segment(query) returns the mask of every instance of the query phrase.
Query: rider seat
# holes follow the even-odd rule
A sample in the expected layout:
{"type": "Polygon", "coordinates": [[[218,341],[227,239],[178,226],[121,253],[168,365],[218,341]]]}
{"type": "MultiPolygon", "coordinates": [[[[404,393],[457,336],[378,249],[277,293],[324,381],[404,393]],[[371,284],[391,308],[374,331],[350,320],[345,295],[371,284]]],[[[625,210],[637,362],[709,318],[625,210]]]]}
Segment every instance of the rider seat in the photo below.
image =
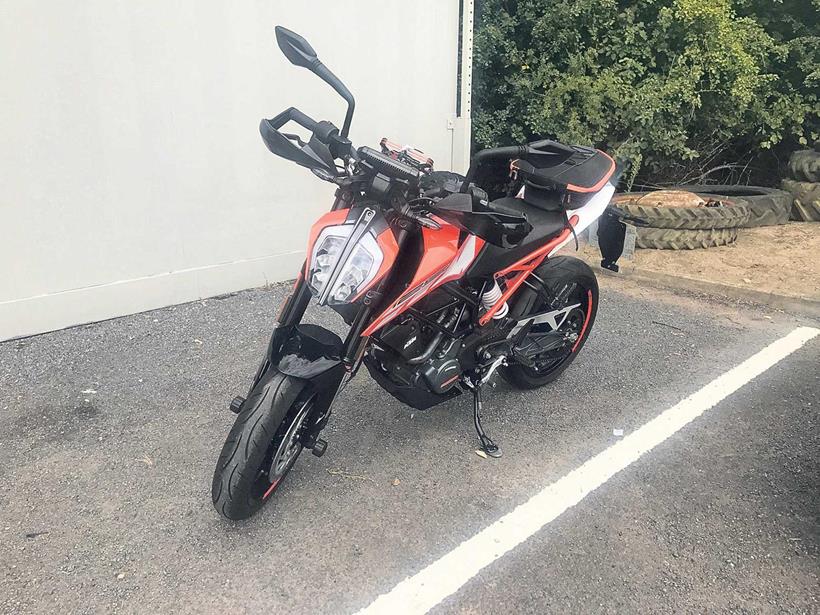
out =
{"type": "Polygon", "coordinates": [[[515,249],[521,248],[522,252],[525,254],[533,250],[562,231],[567,227],[567,219],[561,209],[549,210],[528,204],[524,199],[505,197],[491,202],[489,207],[500,213],[508,213],[512,215],[524,215],[533,228],[527,237],[515,249]]]}
{"type": "Polygon", "coordinates": [[[532,231],[517,245],[511,248],[503,248],[487,243],[467,274],[471,276],[482,276],[491,275],[499,270],[511,265],[544,245],[567,228],[567,219],[564,212],[559,207],[552,211],[530,205],[520,198],[504,197],[491,202],[489,208],[499,213],[511,215],[524,215],[532,227],[532,231]]]}

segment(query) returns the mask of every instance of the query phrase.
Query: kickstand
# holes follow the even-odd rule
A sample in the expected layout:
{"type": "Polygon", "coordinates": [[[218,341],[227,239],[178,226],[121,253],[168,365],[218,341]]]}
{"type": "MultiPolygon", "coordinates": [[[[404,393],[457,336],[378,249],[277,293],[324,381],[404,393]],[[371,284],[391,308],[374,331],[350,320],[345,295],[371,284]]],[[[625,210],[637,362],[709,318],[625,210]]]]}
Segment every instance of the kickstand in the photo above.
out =
{"type": "Polygon", "coordinates": [[[474,397],[474,406],[473,411],[475,428],[480,441],[482,450],[491,457],[498,458],[502,456],[501,450],[485,432],[481,424],[480,413],[482,407],[481,386],[477,385],[472,389],[474,397]]]}

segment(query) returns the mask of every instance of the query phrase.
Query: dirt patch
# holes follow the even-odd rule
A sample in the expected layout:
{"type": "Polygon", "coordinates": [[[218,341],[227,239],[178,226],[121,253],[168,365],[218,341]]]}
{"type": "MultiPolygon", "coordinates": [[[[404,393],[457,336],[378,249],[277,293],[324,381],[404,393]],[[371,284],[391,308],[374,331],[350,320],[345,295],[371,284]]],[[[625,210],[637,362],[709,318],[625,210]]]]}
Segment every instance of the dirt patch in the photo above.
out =
{"type": "MultiPolygon", "coordinates": [[[[628,270],[632,265],[637,269],[690,278],[768,293],[773,293],[785,296],[820,300],[820,223],[791,222],[785,225],[740,229],[737,241],[732,245],[703,249],[681,251],[644,249],[637,250],[632,261],[621,260],[628,270]]],[[[585,245],[583,252],[587,259],[601,261],[597,249],[585,245]]]]}
{"type": "Polygon", "coordinates": [[[783,225],[744,229],[740,229],[737,241],[732,245],[699,250],[676,251],[643,249],[636,251],[633,263],[636,268],[674,275],[683,275],[703,280],[787,296],[820,299],[820,225],[813,223],[795,223],[783,225]]]}

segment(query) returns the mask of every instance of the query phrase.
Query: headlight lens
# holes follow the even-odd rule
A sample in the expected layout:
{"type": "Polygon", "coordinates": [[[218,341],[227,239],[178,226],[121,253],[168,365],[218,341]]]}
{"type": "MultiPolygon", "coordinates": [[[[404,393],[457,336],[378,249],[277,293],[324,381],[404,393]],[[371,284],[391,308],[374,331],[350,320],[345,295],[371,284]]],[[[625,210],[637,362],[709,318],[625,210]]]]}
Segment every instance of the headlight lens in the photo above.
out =
{"type": "MultiPolygon", "coordinates": [[[[323,291],[332,271],[334,265],[343,247],[346,240],[350,233],[349,228],[347,234],[328,234],[322,233],[323,238],[321,236],[317,242],[318,246],[314,252],[309,280],[310,285],[315,292],[319,294],[323,291]]],[[[343,227],[339,227],[339,232],[346,229],[343,227]]]]}
{"type": "Polygon", "coordinates": [[[345,245],[353,229],[353,225],[342,225],[325,228],[316,240],[311,260],[311,267],[308,279],[309,285],[316,295],[324,295],[325,287],[338,267],[339,273],[325,300],[330,304],[342,304],[348,302],[376,277],[383,259],[383,255],[378,243],[372,235],[368,234],[363,235],[343,263],[338,262],[345,245]]]}

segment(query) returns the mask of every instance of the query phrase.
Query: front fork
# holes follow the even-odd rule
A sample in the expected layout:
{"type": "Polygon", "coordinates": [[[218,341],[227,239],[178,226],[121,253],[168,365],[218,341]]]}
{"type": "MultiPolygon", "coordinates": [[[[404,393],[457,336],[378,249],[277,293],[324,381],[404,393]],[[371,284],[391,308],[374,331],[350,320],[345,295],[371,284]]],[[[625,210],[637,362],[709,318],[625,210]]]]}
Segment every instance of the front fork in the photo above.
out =
{"type": "MultiPolygon", "coordinates": [[[[334,333],[313,325],[300,325],[312,295],[306,279],[307,267],[305,263],[281,311],[264,357],[253,380],[248,396],[270,370],[275,369],[289,376],[309,382],[315,392],[316,398],[306,433],[302,437],[304,446],[323,452],[326,444],[318,438],[319,433],[326,425],[330,415],[332,405],[344,382],[353,377],[360,366],[369,341],[362,333],[369,324],[374,313],[382,304],[385,290],[390,283],[391,274],[365,293],[361,306],[354,318],[346,338],[343,342],[334,333]]],[[[409,233],[409,224],[400,225],[396,238],[400,250],[409,233]]],[[[241,404],[232,403],[231,407],[239,410],[241,404]]],[[[334,209],[341,200],[337,197],[334,209]]]]}
{"type": "MultiPolygon", "coordinates": [[[[307,272],[307,263],[304,262],[291,292],[281,309],[265,356],[253,380],[250,390],[254,388],[271,366],[275,366],[281,356],[282,347],[292,334],[295,327],[300,323],[311,297],[310,290],[305,280],[305,276],[307,272]]],[[[336,191],[335,199],[330,211],[351,207],[353,200],[353,193],[340,188],[336,191]]]]}
{"type": "MultiPolygon", "coordinates": [[[[282,357],[284,345],[293,336],[295,328],[300,324],[311,298],[311,292],[304,277],[301,273],[295,283],[291,293],[285,301],[269,343],[265,358],[258,369],[251,388],[255,387],[269,368],[276,367],[282,357]]],[[[381,287],[366,293],[362,307],[356,314],[346,338],[340,348],[338,359],[346,371],[352,374],[358,369],[369,339],[360,335],[368,325],[381,293],[381,287]]]]}

